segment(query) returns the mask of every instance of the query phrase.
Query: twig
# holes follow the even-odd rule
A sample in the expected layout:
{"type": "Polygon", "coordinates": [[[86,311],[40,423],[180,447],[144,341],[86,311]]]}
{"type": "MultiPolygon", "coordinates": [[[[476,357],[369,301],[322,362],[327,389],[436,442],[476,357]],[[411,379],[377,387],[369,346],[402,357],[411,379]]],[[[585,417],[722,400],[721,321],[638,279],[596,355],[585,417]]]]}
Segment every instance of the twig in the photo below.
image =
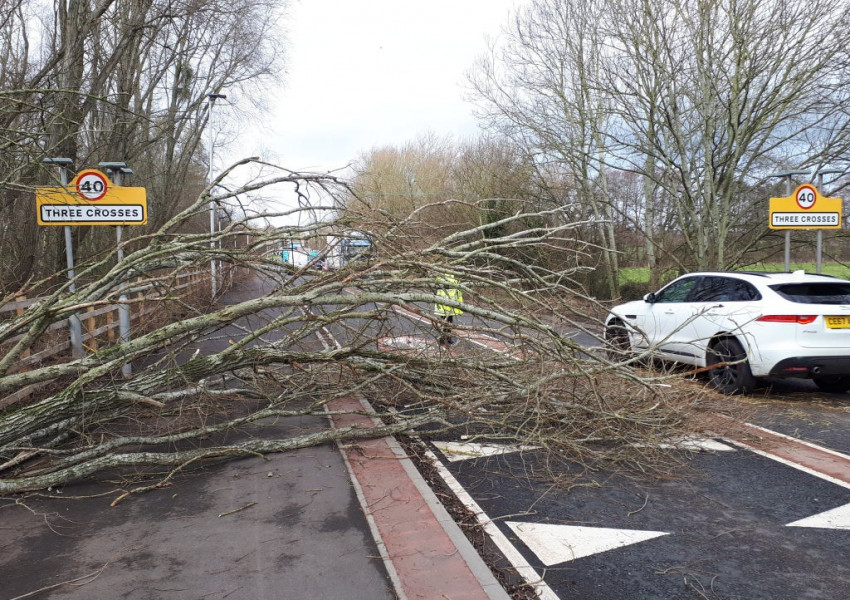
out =
{"type": "Polygon", "coordinates": [[[87,579],[91,579],[81,585],[86,585],[95,579],[111,564],[112,560],[105,563],[101,568],[89,574],[73,579],[61,582],[35,590],[25,594],[8,599],[11,600],[21,600],[32,597],[41,593],[55,589],[65,585],[72,585],[87,579]]]}
{"type": "Polygon", "coordinates": [[[218,516],[219,518],[237,513],[247,509],[257,504],[256,502],[251,502],[243,506],[233,510],[221,513],[218,516]]]}
{"type": "Polygon", "coordinates": [[[630,511],[627,512],[627,516],[631,516],[640,512],[647,506],[648,500],[648,493],[645,497],[643,505],[640,508],[636,510],[630,511]]]}

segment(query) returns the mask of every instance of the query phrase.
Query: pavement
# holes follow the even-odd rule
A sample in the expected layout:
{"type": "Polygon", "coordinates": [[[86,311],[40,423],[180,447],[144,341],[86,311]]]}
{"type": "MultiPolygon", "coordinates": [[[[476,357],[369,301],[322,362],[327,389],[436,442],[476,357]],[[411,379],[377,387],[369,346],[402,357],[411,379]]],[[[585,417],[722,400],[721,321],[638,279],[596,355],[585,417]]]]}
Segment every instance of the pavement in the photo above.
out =
{"type": "MultiPolygon", "coordinates": [[[[117,503],[121,473],[104,473],[64,488],[18,497],[0,498],[0,600],[30,598],[58,600],[130,599],[327,600],[510,600],[500,584],[393,438],[382,438],[341,447],[327,445],[185,470],[165,487],[129,497],[117,503]]],[[[271,425],[270,435],[282,435],[329,426],[328,419],[317,418],[282,421],[271,425]]],[[[337,399],[330,409],[369,409],[362,397],[337,399]]],[[[366,425],[369,417],[350,415],[335,418],[332,426],[366,425]]]]}
{"type": "MultiPolygon", "coordinates": [[[[118,494],[113,473],[38,495],[0,499],[0,598],[101,599],[311,599],[368,600],[395,599],[508,600],[508,596],[393,438],[384,438],[342,447],[327,445],[297,451],[233,461],[183,474],[173,485],[131,497],[113,506],[118,494]]],[[[337,401],[332,410],[360,408],[361,399],[349,398],[337,401]]],[[[336,423],[343,427],[365,417],[347,416],[336,423]]],[[[301,423],[299,427],[314,427],[317,423],[301,423]]]]}

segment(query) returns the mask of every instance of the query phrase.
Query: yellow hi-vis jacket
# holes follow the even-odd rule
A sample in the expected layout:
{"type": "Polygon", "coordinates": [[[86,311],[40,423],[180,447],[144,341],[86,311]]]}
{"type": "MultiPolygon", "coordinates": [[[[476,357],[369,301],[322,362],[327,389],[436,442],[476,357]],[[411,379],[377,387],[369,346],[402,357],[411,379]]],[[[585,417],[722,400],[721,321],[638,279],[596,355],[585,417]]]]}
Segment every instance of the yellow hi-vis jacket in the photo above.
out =
{"type": "MultiPolygon", "coordinates": [[[[457,279],[451,274],[441,274],[435,280],[443,286],[437,292],[438,296],[457,302],[462,303],[463,299],[461,290],[455,287],[458,283],[457,279]]],[[[434,304],[434,311],[436,315],[443,317],[463,314],[463,311],[459,308],[443,304],[434,304]]]]}

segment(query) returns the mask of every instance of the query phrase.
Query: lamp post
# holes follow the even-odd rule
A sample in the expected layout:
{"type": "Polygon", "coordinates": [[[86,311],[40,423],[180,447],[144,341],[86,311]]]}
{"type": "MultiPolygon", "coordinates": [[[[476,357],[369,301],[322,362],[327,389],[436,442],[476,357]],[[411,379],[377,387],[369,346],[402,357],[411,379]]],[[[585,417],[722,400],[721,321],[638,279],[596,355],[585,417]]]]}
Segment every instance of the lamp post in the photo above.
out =
{"type": "MultiPolygon", "coordinates": [[[[83,358],[82,337],[82,324],[77,314],[73,314],[69,316],[69,325],[72,356],[75,358],[83,358]]],[[[76,290],[73,249],[71,227],[66,225],[64,228],[64,233],[66,252],[67,271],[69,280],[69,290],[73,294],[76,290]]],[[[42,163],[58,166],[60,170],[60,182],[63,187],[67,187],[68,183],[68,178],[67,169],[73,162],[70,158],[58,157],[43,159],[42,163]]]]}
{"type": "Polygon", "coordinates": [[[209,206],[210,214],[210,247],[212,252],[211,261],[211,299],[214,300],[217,292],[217,284],[216,261],[214,253],[215,246],[216,220],[216,208],[215,203],[212,199],[213,166],[214,164],[214,139],[212,123],[213,108],[216,100],[221,99],[223,100],[227,98],[226,94],[215,93],[207,95],[208,101],[209,158],[209,162],[208,181],[210,185],[210,202],[209,206]]]}

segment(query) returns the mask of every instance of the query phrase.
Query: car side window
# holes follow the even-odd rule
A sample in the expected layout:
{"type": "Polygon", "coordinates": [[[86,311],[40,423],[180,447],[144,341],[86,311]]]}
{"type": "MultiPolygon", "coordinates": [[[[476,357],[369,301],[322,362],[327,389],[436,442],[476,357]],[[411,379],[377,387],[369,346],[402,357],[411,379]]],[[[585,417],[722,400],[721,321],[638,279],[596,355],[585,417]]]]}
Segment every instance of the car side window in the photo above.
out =
{"type": "Polygon", "coordinates": [[[761,300],[762,298],[761,294],[755,286],[748,282],[740,280],[735,280],[735,300],[744,301],[752,301],[761,300]]]}
{"type": "Polygon", "coordinates": [[[684,302],[688,300],[689,295],[700,279],[696,277],[690,277],[673,282],[655,295],[655,302],[658,303],[684,302]]]}
{"type": "Polygon", "coordinates": [[[757,289],[751,284],[745,281],[739,279],[727,277],[704,277],[697,288],[694,291],[690,300],[696,302],[721,302],[750,301],[759,299],[760,295],[757,289]]]}

